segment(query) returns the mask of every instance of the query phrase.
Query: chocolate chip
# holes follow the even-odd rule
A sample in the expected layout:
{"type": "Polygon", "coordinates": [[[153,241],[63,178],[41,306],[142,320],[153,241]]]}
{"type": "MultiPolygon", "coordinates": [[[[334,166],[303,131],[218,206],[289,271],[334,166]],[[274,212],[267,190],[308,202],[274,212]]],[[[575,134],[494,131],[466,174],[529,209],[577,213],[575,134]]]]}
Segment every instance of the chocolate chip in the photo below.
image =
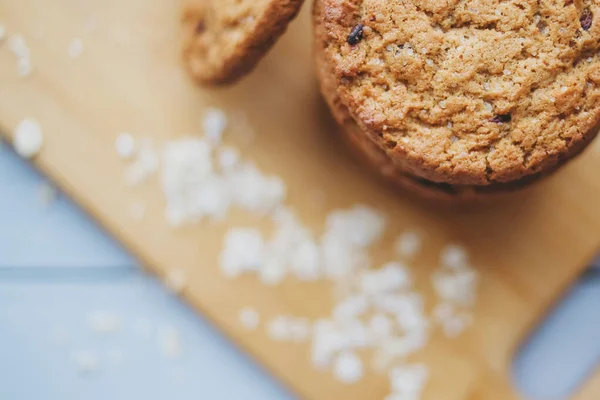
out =
{"type": "Polygon", "coordinates": [[[490,121],[490,122],[498,124],[508,123],[511,122],[512,119],[511,114],[501,114],[493,117],[490,121]]]}
{"type": "Polygon", "coordinates": [[[362,24],[357,24],[352,30],[348,36],[347,39],[347,43],[351,45],[355,45],[359,43],[363,38],[363,31],[364,25],[362,24]]]}
{"type": "Polygon", "coordinates": [[[584,9],[582,14],[580,18],[580,22],[583,29],[584,30],[586,31],[590,29],[592,25],[593,21],[593,16],[592,12],[588,9],[584,9]]]}

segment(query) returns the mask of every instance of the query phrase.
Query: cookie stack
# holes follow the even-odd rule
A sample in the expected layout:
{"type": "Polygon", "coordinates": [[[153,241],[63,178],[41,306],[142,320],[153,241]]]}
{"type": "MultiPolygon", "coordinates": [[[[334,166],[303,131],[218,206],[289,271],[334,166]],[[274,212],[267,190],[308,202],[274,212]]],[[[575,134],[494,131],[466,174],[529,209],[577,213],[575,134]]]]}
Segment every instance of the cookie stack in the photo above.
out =
{"type": "MultiPolygon", "coordinates": [[[[484,197],[522,188],[557,169],[582,151],[598,133],[600,119],[600,55],[600,3],[593,0],[493,0],[447,1],[403,0],[316,0],[313,13],[317,70],[323,94],[345,137],[363,158],[382,175],[397,185],[426,197],[459,200],[484,197]]],[[[272,31],[279,35],[300,6],[300,1],[267,0],[250,4],[287,3],[294,11],[281,16],[272,31]]],[[[212,8],[219,8],[228,1],[219,0],[212,8]]],[[[251,56],[253,66],[257,57],[251,56]]]]}

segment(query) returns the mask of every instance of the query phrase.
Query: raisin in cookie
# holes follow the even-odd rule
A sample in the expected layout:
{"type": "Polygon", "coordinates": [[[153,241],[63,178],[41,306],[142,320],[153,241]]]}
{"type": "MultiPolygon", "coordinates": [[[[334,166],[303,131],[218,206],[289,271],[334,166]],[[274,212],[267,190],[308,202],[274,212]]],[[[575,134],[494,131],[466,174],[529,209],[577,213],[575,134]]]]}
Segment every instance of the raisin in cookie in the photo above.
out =
{"type": "Polygon", "coordinates": [[[316,0],[314,16],[317,51],[322,51],[324,70],[334,80],[335,94],[361,131],[388,159],[402,173],[424,181],[485,192],[502,191],[524,185],[550,172],[580,152],[597,135],[600,118],[600,2],[592,0],[397,0],[316,0]]]}
{"type": "Polygon", "coordinates": [[[201,84],[222,84],[231,83],[247,74],[285,31],[288,24],[297,14],[304,0],[191,0],[185,9],[183,21],[185,30],[184,61],[190,74],[201,84]]]}

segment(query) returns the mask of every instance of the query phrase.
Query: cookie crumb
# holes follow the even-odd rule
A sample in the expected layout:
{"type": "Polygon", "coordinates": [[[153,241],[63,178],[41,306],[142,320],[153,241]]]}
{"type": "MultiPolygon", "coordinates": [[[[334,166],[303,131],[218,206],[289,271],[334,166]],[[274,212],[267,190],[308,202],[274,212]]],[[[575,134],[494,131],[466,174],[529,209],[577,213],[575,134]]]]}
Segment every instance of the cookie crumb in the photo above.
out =
{"type": "Polygon", "coordinates": [[[28,159],[32,158],[40,152],[43,144],[43,137],[42,130],[39,124],[36,120],[29,118],[24,118],[17,126],[13,135],[13,145],[16,152],[22,157],[28,159]]]}

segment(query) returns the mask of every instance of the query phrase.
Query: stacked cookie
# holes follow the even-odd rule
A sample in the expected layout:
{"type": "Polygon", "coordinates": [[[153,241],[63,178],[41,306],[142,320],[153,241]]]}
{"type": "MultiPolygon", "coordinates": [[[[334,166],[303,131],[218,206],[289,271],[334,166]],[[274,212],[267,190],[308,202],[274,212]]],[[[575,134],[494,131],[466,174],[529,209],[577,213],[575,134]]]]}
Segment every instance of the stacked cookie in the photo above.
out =
{"type": "MultiPolygon", "coordinates": [[[[581,152],[598,132],[600,120],[600,22],[600,3],[594,0],[555,0],[541,2],[537,0],[316,0],[313,13],[317,70],[323,94],[348,140],[363,157],[384,176],[399,186],[428,197],[462,200],[511,191],[525,186],[550,173],[581,152]]],[[[276,26],[285,26],[293,13],[288,12],[276,26]]],[[[291,0],[266,0],[262,3],[291,3],[291,0]]],[[[301,5],[294,2],[294,11],[301,5]]]]}

